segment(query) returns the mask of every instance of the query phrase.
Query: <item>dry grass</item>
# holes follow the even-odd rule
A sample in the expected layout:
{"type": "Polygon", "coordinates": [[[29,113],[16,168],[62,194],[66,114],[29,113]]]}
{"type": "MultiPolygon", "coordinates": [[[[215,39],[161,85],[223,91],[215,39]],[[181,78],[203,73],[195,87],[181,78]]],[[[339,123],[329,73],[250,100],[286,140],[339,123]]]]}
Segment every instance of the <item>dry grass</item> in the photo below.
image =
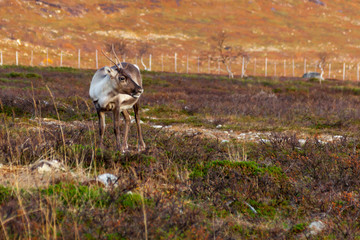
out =
{"type": "Polygon", "coordinates": [[[115,150],[113,133],[110,128],[106,131],[104,151],[97,149],[96,115],[86,94],[92,71],[61,72],[65,69],[1,67],[0,78],[10,73],[35,73],[40,76],[31,80],[20,74],[1,83],[0,163],[4,165],[0,169],[0,239],[62,238],[67,239],[288,239],[306,238],[308,231],[307,227],[312,221],[321,220],[327,225],[317,238],[356,239],[359,235],[359,170],[359,137],[355,130],[358,126],[358,87],[355,83],[329,81],[322,84],[298,79],[241,79],[229,80],[207,75],[186,75],[143,73],[145,89],[142,101],[142,115],[144,135],[148,148],[142,153],[135,152],[136,134],[135,127],[130,130],[130,153],[121,154],[115,150]],[[223,142],[209,135],[152,128],[152,124],[183,126],[221,131],[233,131],[234,135],[246,131],[272,131],[262,142],[251,142],[229,138],[230,142],[223,142]],[[54,173],[52,178],[29,170],[28,166],[40,159],[56,159],[64,162],[68,170],[54,173]],[[89,180],[106,171],[119,177],[117,187],[104,188],[89,180]],[[325,133],[346,136],[326,143],[319,141],[318,136],[325,133]],[[298,137],[304,131],[308,137],[304,144],[298,137]],[[27,185],[24,178],[29,176],[27,185]]]}

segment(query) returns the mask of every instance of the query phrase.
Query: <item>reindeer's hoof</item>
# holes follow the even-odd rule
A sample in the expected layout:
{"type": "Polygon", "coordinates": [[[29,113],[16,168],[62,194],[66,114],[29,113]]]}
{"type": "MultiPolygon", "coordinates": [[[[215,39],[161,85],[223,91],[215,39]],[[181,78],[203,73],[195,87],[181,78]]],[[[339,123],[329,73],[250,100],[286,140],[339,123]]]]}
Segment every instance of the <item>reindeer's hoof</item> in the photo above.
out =
{"type": "Polygon", "coordinates": [[[138,152],[141,152],[146,150],[146,145],[145,144],[143,145],[139,145],[138,148],[138,152]]]}
{"type": "Polygon", "coordinates": [[[129,151],[129,150],[128,146],[124,146],[126,147],[122,147],[120,150],[121,153],[125,153],[129,151]]]}

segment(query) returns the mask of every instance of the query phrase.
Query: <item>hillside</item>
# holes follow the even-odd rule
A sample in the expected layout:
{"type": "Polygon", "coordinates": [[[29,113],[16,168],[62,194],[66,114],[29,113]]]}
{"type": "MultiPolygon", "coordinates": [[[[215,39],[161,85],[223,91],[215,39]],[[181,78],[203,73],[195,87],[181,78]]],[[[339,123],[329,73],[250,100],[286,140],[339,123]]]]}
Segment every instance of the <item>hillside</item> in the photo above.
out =
{"type": "Polygon", "coordinates": [[[148,239],[230,239],[358,239],[360,235],[359,222],[360,211],[359,182],[360,169],[359,104],[360,84],[355,82],[326,80],[322,85],[317,81],[294,78],[238,78],[231,80],[224,76],[164,73],[143,71],[145,93],[141,97],[141,119],[146,151],[137,152],[136,127],[132,123],[129,133],[129,151],[122,155],[116,148],[111,114],[107,114],[107,124],[103,149],[98,148],[98,121],[93,104],[88,96],[88,80],[93,74],[93,70],[47,67],[2,66],[0,73],[0,239],[148,239]],[[117,182],[113,185],[95,180],[106,174],[113,174],[117,182]],[[64,167],[47,169],[39,166],[41,161],[62,163],[64,167]]]}
{"type": "Polygon", "coordinates": [[[332,58],[345,60],[354,59],[360,54],[360,4],[355,2],[337,0],[333,1],[305,0],[301,1],[289,0],[280,1],[276,0],[269,1],[247,0],[232,1],[226,0],[209,1],[201,0],[193,1],[187,0],[167,1],[161,0],[131,1],[79,0],[75,1],[65,0],[48,1],[44,0],[0,0],[0,48],[8,58],[12,58],[13,53],[16,49],[27,57],[32,49],[42,54],[47,47],[52,54],[59,54],[60,50],[71,56],[80,48],[84,54],[93,54],[95,48],[99,49],[109,42],[115,42],[120,38],[128,39],[132,43],[133,49],[128,55],[134,55],[135,48],[142,42],[148,42],[152,47],[151,52],[155,54],[164,53],[172,54],[176,51],[181,54],[196,54],[209,48],[208,39],[222,28],[230,33],[232,44],[241,46],[253,56],[288,57],[302,58],[307,56],[314,57],[319,50],[331,53],[332,58]]]}

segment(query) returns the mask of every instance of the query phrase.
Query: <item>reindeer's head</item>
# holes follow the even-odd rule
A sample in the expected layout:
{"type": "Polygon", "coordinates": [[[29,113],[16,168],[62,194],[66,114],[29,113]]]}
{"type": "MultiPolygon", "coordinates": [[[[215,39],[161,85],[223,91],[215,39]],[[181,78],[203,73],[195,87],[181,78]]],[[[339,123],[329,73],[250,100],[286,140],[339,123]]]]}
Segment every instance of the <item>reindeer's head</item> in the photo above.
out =
{"type": "Polygon", "coordinates": [[[123,67],[123,66],[117,56],[114,49],[114,47],[112,44],[112,50],[117,62],[115,62],[110,58],[103,52],[104,56],[109,59],[109,60],[115,64],[115,67],[109,68],[111,67],[106,67],[104,68],[106,72],[110,77],[112,79],[114,90],[119,93],[123,94],[127,94],[135,98],[138,98],[143,92],[143,88],[136,83],[132,78],[132,75],[128,66],[123,67]]]}
{"type": "Polygon", "coordinates": [[[105,70],[109,75],[112,81],[114,89],[117,92],[123,94],[127,94],[135,98],[138,98],[143,92],[143,88],[136,83],[132,78],[129,70],[125,68],[120,67],[116,64],[117,68],[113,68],[107,67],[104,68],[105,70]]]}

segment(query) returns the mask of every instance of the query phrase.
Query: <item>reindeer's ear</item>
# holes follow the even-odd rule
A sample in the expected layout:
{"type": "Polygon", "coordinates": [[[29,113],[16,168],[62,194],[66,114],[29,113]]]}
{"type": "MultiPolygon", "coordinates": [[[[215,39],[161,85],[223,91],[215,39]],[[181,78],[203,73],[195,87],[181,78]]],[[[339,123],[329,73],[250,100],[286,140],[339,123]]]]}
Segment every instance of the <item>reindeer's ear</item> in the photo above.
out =
{"type": "Polygon", "coordinates": [[[107,74],[111,76],[111,77],[115,77],[117,73],[115,70],[109,67],[105,66],[104,69],[104,70],[106,73],[107,74]]]}

